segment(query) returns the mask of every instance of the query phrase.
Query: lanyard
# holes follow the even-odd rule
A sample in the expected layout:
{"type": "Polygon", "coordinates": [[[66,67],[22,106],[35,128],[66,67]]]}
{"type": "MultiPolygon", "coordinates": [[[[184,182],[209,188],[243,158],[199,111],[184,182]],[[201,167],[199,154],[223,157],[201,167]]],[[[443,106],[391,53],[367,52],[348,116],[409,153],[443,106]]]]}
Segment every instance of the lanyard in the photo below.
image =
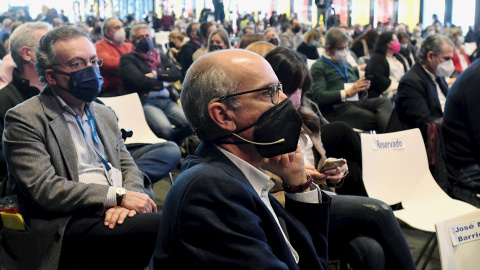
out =
{"type": "MultiPolygon", "coordinates": [[[[111,169],[110,165],[108,164],[106,151],[104,147],[104,151],[105,157],[104,157],[99,153],[95,147],[91,145],[90,141],[79,116],[75,116],[76,120],[82,131],[85,139],[87,143],[94,151],[101,160],[105,167],[107,171],[110,171],[111,169]]],[[[91,129],[92,135],[94,142],[94,143],[100,150],[101,146],[101,145],[99,137],[98,137],[95,124],[94,119],[89,107],[85,104],[85,112],[88,118],[88,122],[91,129]]]]}
{"type": "Polygon", "coordinates": [[[345,64],[345,63],[342,62],[342,64],[344,68],[344,75],[341,71],[338,66],[334,64],[331,60],[322,55],[322,58],[335,68],[341,76],[345,81],[347,84],[348,82],[348,77],[347,68],[345,64]]]}

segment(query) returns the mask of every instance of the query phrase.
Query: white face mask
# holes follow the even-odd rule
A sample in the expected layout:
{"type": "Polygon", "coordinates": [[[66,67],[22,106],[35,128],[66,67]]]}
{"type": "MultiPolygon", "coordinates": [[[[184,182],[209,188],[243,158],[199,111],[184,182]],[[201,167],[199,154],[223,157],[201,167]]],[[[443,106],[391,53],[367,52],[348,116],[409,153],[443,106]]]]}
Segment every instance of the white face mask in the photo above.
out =
{"type": "Polygon", "coordinates": [[[334,55],[335,60],[340,63],[348,61],[347,60],[347,55],[348,53],[347,49],[342,49],[344,50],[337,50],[334,55]]]}
{"type": "Polygon", "coordinates": [[[114,34],[114,40],[118,42],[122,42],[125,41],[126,36],[126,32],[125,32],[124,28],[120,28],[122,29],[116,31],[114,34]]]}
{"type": "Polygon", "coordinates": [[[456,42],[458,46],[459,44],[459,46],[463,44],[465,40],[466,39],[462,36],[458,36],[456,42]]]}
{"type": "Polygon", "coordinates": [[[258,28],[257,28],[259,32],[263,32],[264,30],[264,26],[258,26],[258,28]]]}
{"type": "Polygon", "coordinates": [[[435,34],[435,30],[430,30],[426,32],[426,36],[428,37],[434,35],[435,34]]]}
{"type": "Polygon", "coordinates": [[[452,60],[445,61],[441,63],[439,61],[437,56],[437,62],[439,62],[439,63],[436,69],[436,75],[440,77],[450,77],[450,75],[454,72],[455,68],[452,60]]]}

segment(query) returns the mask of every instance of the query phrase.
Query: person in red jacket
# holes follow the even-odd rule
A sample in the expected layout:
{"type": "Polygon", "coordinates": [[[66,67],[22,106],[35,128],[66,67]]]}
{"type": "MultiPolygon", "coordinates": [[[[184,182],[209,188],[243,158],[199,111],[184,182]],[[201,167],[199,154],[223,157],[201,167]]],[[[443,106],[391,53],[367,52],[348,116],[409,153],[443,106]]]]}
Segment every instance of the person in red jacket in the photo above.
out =
{"type": "Polygon", "coordinates": [[[454,49],[453,58],[452,58],[455,68],[456,72],[459,74],[468,67],[471,63],[468,56],[465,51],[464,46],[464,36],[463,36],[461,28],[454,28],[449,30],[448,36],[452,41],[454,44],[454,49]]]}
{"type": "Polygon", "coordinates": [[[104,39],[95,43],[96,50],[99,58],[103,60],[103,66],[100,67],[101,74],[104,79],[104,82],[102,86],[102,90],[99,96],[119,96],[122,92],[122,81],[119,75],[119,66],[120,58],[122,55],[130,52],[132,45],[133,44],[125,42],[126,34],[121,21],[116,18],[110,18],[105,20],[102,26],[102,34],[104,39]]]}

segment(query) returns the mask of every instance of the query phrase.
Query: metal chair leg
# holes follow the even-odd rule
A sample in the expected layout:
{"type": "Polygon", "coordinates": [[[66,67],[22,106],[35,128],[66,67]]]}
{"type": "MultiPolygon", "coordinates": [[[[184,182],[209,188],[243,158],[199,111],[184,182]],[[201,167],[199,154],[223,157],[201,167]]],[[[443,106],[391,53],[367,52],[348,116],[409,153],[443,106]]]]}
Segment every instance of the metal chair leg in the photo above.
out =
{"type": "MultiPolygon", "coordinates": [[[[431,234],[422,248],[415,262],[415,265],[417,265],[419,264],[421,260],[428,248],[430,244],[435,238],[436,234],[435,233],[431,233],[431,234]]],[[[436,243],[435,244],[436,246],[436,243]]]]}

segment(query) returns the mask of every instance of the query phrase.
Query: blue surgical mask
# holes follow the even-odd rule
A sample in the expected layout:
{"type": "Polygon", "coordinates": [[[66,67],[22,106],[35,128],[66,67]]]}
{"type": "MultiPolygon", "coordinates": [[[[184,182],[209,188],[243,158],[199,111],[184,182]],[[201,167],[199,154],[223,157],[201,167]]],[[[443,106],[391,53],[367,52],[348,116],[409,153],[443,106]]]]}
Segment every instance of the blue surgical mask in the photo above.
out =
{"type": "Polygon", "coordinates": [[[59,85],[58,86],[63,89],[69,92],[74,96],[79,99],[85,102],[92,102],[97,96],[101,90],[101,86],[104,80],[100,73],[99,67],[89,66],[85,68],[74,72],[68,73],[60,71],[54,69],[55,72],[59,74],[65,75],[70,77],[68,84],[68,89],[64,88],[59,85]]]}
{"type": "Polygon", "coordinates": [[[140,40],[136,46],[139,51],[145,53],[149,52],[152,48],[153,47],[153,43],[151,39],[149,38],[142,38],[144,39],[140,40]]]}

